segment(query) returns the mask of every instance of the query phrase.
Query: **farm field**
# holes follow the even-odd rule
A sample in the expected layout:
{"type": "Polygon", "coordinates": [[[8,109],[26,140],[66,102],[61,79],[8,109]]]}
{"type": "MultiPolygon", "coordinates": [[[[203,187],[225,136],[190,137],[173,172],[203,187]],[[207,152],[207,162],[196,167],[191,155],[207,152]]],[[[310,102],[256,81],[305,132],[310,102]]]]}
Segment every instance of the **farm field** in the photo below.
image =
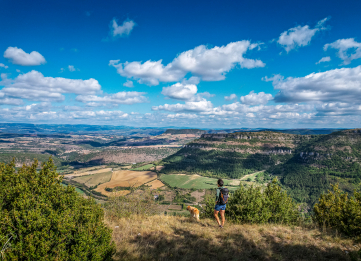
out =
{"type": "Polygon", "coordinates": [[[138,171],[145,170],[149,170],[149,169],[154,167],[154,165],[152,164],[148,164],[137,168],[131,169],[132,170],[138,171]]]}
{"type": "Polygon", "coordinates": [[[102,184],[110,181],[112,176],[112,171],[107,171],[109,172],[102,172],[95,174],[81,176],[73,178],[74,181],[81,183],[87,186],[88,187],[90,187],[102,184]]]}
{"type": "MultiPolygon", "coordinates": [[[[207,189],[216,188],[217,186],[217,179],[213,178],[204,177],[197,175],[175,174],[164,174],[159,178],[163,181],[168,184],[172,187],[176,187],[186,189],[207,189]]],[[[229,190],[236,190],[239,184],[239,180],[231,180],[223,179],[226,187],[227,185],[229,190]]]]}
{"type": "Polygon", "coordinates": [[[83,171],[76,171],[71,174],[64,175],[64,177],[77,177],[89,175],[102,173],[111,172],[112,170],[112,168],[102,168],[104,169],[91,170],[87,171],[81,170],[83,171]]]}
{"type": "Polygon", "coordinates": [[[105,188],[124,187],[128,187],[133,186],[137,187],[143,184],[151,181],[157,178],[157,174],[155,172],[147,171],[137,171],[125,170],[122,170],[118,171],[114,171],[111,178],[109,182],[104,183],[98,186],[95,190],[107,196],[109,196],[113,193],[105,190],[105,188]]]}
{"type": "Polygon", "coordinates": [[[150,189],[156,189],[164,186],[164,185],[161,181],[157,179],[157,180],[152,181],[146,184],[146,185],[151,186],[150,189]]]}

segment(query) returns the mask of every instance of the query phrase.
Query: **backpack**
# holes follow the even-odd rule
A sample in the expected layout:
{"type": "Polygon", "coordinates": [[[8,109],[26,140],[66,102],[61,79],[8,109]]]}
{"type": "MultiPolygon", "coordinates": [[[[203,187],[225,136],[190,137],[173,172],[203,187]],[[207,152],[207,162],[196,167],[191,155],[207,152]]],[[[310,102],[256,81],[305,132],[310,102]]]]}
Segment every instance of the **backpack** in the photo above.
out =
{"type": "Polygon", "coordinates": [[[221,189],[220,190],[220,195],[218,200],[218,204],[223,205],[227,203],[228,202],[229,194],[229,190],[227,188],[223,188],[221,189]]]}

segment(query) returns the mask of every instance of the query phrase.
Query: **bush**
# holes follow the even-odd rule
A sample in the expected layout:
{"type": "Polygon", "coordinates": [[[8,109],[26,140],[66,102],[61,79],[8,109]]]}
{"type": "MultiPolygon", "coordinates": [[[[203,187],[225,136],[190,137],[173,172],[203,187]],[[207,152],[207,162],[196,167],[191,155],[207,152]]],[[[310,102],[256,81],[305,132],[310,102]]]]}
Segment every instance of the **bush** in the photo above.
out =
{"type": "Polygon", "coordinates": [[[103,222],[103,209],[92,199],[86,199],[82,197],[70,186],[65,187],[61,185],[62,177],[59,177],[51,159],[43,164],[41,170],[37,171],[38,162],[36,160],[30,167],[24,166],[16,171],[14,160],[8,165],[0,164],[0,246],[4,246],[9,241],[2,253],[4,260],[111,260],[115,248],[111,241],[111,231],[103,222]]]}
{"type": "Polygon", "coordinates": [[[340,189],[339,190],[338,185],[331,185],[333,189],[326,194],[322,195],[319,199],[318,203],[315,204],[314,209],[314,221],[322,227],[324,226],[333,228],[349,236],[356,237],[361,239],[361,194],[355,191],[354,196],[350,198],[347,193],[343,193],[340,189]]]}
{"type": "MultiPolygon", "coordinates": [[[[299,219],[299,211],[297,210],[297,206],[289,196],[281,188],[278,184],[276,178],[272,182],[268,184],[266,188],[262,192],[261,187],[253,187],[253,186],[246,188],[242,186],[238,189],[235,192],[229,199],[226,210],[226,215],[229,220],[232,220],[237,223],[276,223],[291,224],[296,223],[299,219]]],[[[213,211],[215,203],[215,198],[214,196],[207,199],[204,212],[204,216],[213,217],[213,211]]]]}
{"type": "Polygon", "coordinates": [[[111,196],[108,201],[104,206],[107,215],[110,219],[114,220],[118,220],[119,218],[128,217],[134,214],[138,215],[145,216],[153,215],[157,213],[156,207],[157,205],[155,202],[153,194],[147,188],[143,193],[139,195],[135,195],[132,193],[126,196],[111,196]]]}

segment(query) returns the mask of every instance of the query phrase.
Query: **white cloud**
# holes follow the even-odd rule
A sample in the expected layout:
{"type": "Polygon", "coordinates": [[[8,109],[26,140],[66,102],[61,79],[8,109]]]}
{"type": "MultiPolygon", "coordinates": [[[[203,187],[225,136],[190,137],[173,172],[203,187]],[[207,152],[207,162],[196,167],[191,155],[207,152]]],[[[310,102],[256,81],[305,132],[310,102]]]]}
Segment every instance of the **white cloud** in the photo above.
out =
{"type": "Polygon", "coordinates": [[[163,89],[161,93],[165,96],[169,98],[180,100],[184,100],[184,101],[192,99],[197,92],[198,90],[196,85],[192,84],[190,84],[176,83],[169,87],[163,87],[163,89]]]}
{"type": "Polygon", "coordinates": [[[9,67],[7,66],[2,63],[0,63],[0,67],[7,69],[9,67]]]}
{"type": "Polygon", "coordinates": [[[20,73],[21,71],[18,69],[16,69],[16,72],[20,73]]]}
{"type": "Polygon", "coordinates": [[[322,62],[327,62],[331,61],[331,58],[329,56],[321,58],[318,62],[315,63],[318,64],[322,62]]]}
{"type": "Polygon", "coordinates": [[[76,97],[76,100],[86,103],[89,102],[101,102],[105,103],[122,104],[128,104],[143,103],[148,102],[147,98],[143,95],[147,93],[143,92],[135,92],[137,91],[128,92],[122,91],[124,92],[120,92],[110,95],[99,96],[91,95],[80,95],[76,97]]]}
{"type": "Polygon", "coordinates": [[[44,57],[39,53],[35,51],[33,51],[29,54],[25,52],[20,48],[14,47],[8,47],[6,51],[4,53],[4,57],[8,59],[14,64],[25,66],[31,66],[40,65],[46,63],[46,61],[44,57]]]}
{"type": "Polygon", "coordinates": [[[76,71],[75,67],[73,65],[69,65],[68,68],[68,70],[72,72],[76,71]]]}
{"type": "Polygon", "coordinates": [[[122,85],[125,87],[133,88],[134,86],[133,81],[128,80],[122,85]]]}
{"type": "Polygon", "coordinates": [[[313,36],[319,31],[327,29],[323,26],[328,19],[329,18],[324,18],[326,19],[321,20],[317,23],[316,27],[312,29],[310,29],[309,25],[306,25],[302,27],[301,26],[297,26],[289,29],[281,34],[277,42],[278,44],[282,45],[287,52],[298,47],[305,46],[307,46],[310,42],[313,36]]]}
{"type": "Polygon", "coordinates": [[[121,37],[129,35],[133,29],[135,25],[136,25],[134,21],[130,20],[125,20],[121,26],[117,24],[117,23],[116,19],[113,19],[112,22],[111,33],[113,37],[121,37]]]}
{"type": "Polygon", "coordinates": [[[286,79],[278,77],[273,80],[274,88],[280,90],[276,95],[274,99],[277,102],[288,102],[292,103],[307,102],[342,102],[351,103],[353,102],[360,103],[361,91],[361,66],[351,68],[346,68],[336,69],[318,73],[312,73],[304,77],[294,78],[290,77],[286,79]]]}
{"type": "Polygon", "coordinates": [[[237,98],[237,95],[236,94],[232,94],[229,96],[225,96],[224,99],[228,101],[232,100],[237,98]]]}
{"type": "Polygon", "coordinates": [[[198,118],[198,115],[194,114],[180,113],[176,113],[178,114],[167,114],[166,118],[177,119],[193,119],[198,118]]]}
{"type": "Polygon", "coordinates": [[[211,110],[213,107],[212,103],[204,98],[200,98],[202,99],[198,101],[186,101],[184,105],[179,103],[175,104],[168,104],[156,106],[152,106],[152,110],[157,111],[161,110],[177,112],[203,112],[211,110]]]}
{"type": "Polygon", "coordinates": [[[248,41],[230,42],[227,46],[216,47],[208,49],[206,46],[202,45],[182,53],[178,56],[170,63],[166,65],[162,65],[162,60],[156,61],[149,60],[143,63],[139,62],[131,62],[119,63],[120,60],[110,60],[109,65],[114,66],[119,74],[125,77],[136,79],[141,83],[145,83],[149,85],[157,85],[161,82],[172,82],[181,80],[187,73],[191,73],[205,81],[217,81],[225,79],[225,74],[237,65],[240,65],[241,68],[247,68],[264,67],[265,65],[261,60],[257,60],[245,58],[244,55],[249,51],[261,45],[259,44],[252,44],[248,41]]]}
{"type": "Polygon", "coordinates": [[[325,52],[329,47],[339,50],[338,51],[338,57],[342,59],[345,65],[350,64],[352,60],[361,58],[361,43],[355,41],[353,37],[348,39],[340,39],[330,44],[326,44],[324,47],[325,52]]]}
{"type": "Polygon", "coordinates": [[[58,77],[45,77],[40,72],[32,70],[32,71],[25,74],[19,74],[13,81],[12,79],[2,78],[0,85],[6,86],[1,91],[9,97],[25,98],[25,99],[37,101],[61,101],[65,99],[62,93],[89,94],[94,94],[100,91],[101,87],[98,82],[98,81],[92,78],[87,80],[75,79],[70,79],[58,77]]]}
{"type": "Polygon", "coordinates": [[[256,105],[263,104],[267,104],[268,101],[273,99],[272,95],[271,94],[267,94],[263,92],[258,93],[258,94],[253,91],[251,91],[248,95],[244,96],[243,96],[239,99],[241,100],[243,104],[250,105],[256,105]]]}

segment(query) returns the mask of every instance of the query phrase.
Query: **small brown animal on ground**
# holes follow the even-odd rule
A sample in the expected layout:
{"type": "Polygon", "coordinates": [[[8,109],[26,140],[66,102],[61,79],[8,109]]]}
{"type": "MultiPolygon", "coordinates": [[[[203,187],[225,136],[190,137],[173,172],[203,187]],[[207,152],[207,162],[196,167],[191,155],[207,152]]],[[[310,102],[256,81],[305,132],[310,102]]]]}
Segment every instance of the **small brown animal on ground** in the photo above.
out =
{"type": "Polygon", "coordinates": [[[187,206],[187,210],[190,212],[191,216],[191,218],[195,218],[198,222],[199,220],[199,210],[197,208],[189,206],[187,206]]]}

